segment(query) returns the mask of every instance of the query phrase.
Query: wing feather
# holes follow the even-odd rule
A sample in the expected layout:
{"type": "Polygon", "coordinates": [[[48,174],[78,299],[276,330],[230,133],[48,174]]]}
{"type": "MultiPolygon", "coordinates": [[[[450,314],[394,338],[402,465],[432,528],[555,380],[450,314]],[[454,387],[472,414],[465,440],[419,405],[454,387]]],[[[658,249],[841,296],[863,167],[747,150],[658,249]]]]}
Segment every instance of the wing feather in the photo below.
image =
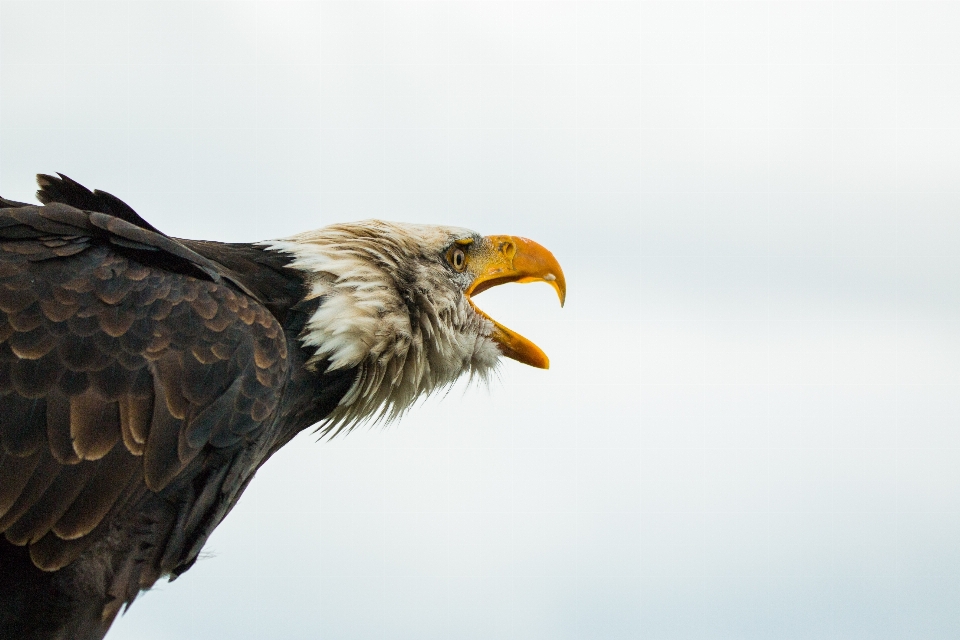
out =
{"type": "Polygon", "coordinates": [[[47,439],[52,456],[61,464],[77,464],[81,459],[74,448],[71,433],[71,400],[67,395],[58,389],[50,391],[46,399],[47,439]]]}
{"type": "Polygon", "coordinates": [[[30,508],[38,501],[57,476],[61,469],[66,468],[58,463],[51,456],[41,455],[40,463],[33,470],[16,500],[6,512],[0,518],[0,531],[5,531],[10,525],[14,523],[30,508]]]}
{"type": "Polygon", "coordinates": [[[2,399],[2,409],[0,409],[0,431],[2,435],[4,448],[8,454],[16,456],[28,456],[40,449],[45,443],[46,409],[46,402],[41,399],[26,398],[11,392],[2,399]]]}
{"type": "Polygon", "coordinates": [[[105,401],[92,387],[83,393],[70,398],[70,434],[74,451],[81,460],[99,460],[111,450],[120,438],[120,423],[118,403],[105,401]]]}
{"type": "Polygon", "coordinates": [[[143,453],[153,409],[153,399],[152,394],[145,398],[132,395],[123,396],[119,400],[121,433],[125,446],[133,454],[140,457],[143,453]]]}
{"type": "Polygon", "coordinates": [[[4,516],[15,503],[33,475],[43,455],[42,451],[38,451],[28,456],[18,456],[10,454],[0,454],[0,517],[4,516]]]}
{"type": "Polygon", "coordinates": [[[73,540],[89,534],[100,522],[113,506],[136,472],[140,470],[141,464],[137,457],[129,455],[121,446],[115,446],[107,456],[103,458],[103,462],[68,508],[52,527],[52,531],[62,540],[73,540]]]}
{"type": "Polygon", "coordinates": [[[10,364],[10,374],[14,389],[20,397],[31,399],[43,398],[57,382],[60,376],[62,366],[56,356],[49,354],[38,359],[25,359],[21,358],[10,364]]]}
{"type": "Polygon", "coordinates": [[[117,209],[119,200],[105,194],[87,192],[74,183],[51,178],[41,185],[47,206],[0,207],[0,531],[12,544],[29,545],[34,564],[47,571],[62,568],[110,530],[149,540],[117,574],[123,583],[108,588],[126,598],[161,575],[192,561],[197,547],[234,500],[243,486],[221,487],[225,477],[249,478],[235,466],[256,465],[242,447],[263,437],[270,451],[268,425],[277,408],[287,365],[285,335],[274,317],[218,264],[126,214],[123,220],[106,212],[84,211],[56,201],[60,196],[117,209]]]}
{"type": "Polygon", "coordinates": [[[19,546],[37,541],[49,531],[53,525],[66,511],[82,490],[87,481],[92,477],[100,463],[99,461],[87,461],[74,465],[60,466],[55,477],[35,502],[16,521],[6,528],[5,535],[8,541],[19,546]]]}
{"type": "Polygon", "coordinates": [[[56,535],[54,531],[50,531],[39,540],[30,545],[29,552],[31,559],[38,568],[45,571],[55,571],[66,566],[82,554],[89,546],[89,540],[98,537],[107,531],[109,522],[101,521],[93,531],[86,536],[69,540],[65,540],[56,535]]]}

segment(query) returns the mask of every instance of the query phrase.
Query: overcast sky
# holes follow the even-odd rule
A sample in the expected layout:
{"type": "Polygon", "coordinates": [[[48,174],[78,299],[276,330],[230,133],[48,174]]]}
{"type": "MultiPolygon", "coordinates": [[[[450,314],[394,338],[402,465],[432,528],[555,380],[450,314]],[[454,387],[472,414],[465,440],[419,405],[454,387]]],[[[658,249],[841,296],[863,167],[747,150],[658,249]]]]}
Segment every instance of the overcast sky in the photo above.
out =
{"type": "Polygon", "coordinates": [[[305,433],[271,460],[206,546],[207,556],[179,580],[144,595],[115,625],[110,640],[566,638],[954,638],[960,636],[960,16],[959,3],[806,2],[608,3],[0,2],[0,194],[31,201],[34,173],[58,171],[123,198],[155,226],[174,236],[235,241],[274,238],[337,221],[375,217],[529,236],[553,250],[568,275],[568,304],[560,310],[549,286],[502,286],[478,299],[488,313],[541,344],[553,362],[545,373],[507,361],[490,388],[459,388],[416,409],[398,423],[322,443],[305,433]]]}

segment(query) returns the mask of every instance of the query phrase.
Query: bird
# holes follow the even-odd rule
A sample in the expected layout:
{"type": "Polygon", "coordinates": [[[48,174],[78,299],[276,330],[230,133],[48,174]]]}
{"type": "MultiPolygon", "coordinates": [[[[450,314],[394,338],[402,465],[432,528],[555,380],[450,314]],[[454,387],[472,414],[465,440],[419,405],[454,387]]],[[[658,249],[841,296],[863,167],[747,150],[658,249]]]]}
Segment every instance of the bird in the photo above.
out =
{"type": "Polygon", "coordinates": [[[180,239],[162,233],[116,196],[87,188],[64,175],[39,175],[36,205],[0,198],[0,638],[24,640],[96,640],[105,637],[118,613],[162,578],[174,579],[192,567],[212,531],[226,517],[263,463],[299,433],[314,426],[321,437],[346,433],[358,425],[397,420],[419,399],[447,387],[463,376],[487,380],[503,357],[546,369],[550,360],[534,343],[485,314],[471,298],[502,283],[546,282],[564,303],[567,290],[563,272],[553,253],[530,239],[506,235],[482,236],[468,229],[372,220],[335,224],[270,242],[236,243],[180,239]]]}

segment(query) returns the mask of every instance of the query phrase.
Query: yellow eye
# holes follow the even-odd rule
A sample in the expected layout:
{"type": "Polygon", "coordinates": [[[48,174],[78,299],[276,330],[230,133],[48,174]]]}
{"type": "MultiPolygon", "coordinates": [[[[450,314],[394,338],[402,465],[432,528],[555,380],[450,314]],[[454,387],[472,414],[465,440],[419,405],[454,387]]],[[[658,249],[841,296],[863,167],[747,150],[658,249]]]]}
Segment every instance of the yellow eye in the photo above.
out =
{"type": "Polygon", "coordinates": [[[465,252],[458,247],[452,247],[447,256],[448,261],[458,272],[462,272],[465,268],[466,260],[465,252]]]}

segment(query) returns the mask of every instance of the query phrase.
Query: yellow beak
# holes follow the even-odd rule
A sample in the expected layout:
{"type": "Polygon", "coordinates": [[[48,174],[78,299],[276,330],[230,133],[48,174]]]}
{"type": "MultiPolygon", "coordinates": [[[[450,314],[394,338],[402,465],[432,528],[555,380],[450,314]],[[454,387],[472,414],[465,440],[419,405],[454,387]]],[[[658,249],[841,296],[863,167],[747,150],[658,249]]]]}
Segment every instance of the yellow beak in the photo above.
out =
{"type": "MultiPolygon", "coordinates": [[[[512,282],[524,283],[537,282],[548,282],[556,291],[563,307],[566,291],[565,279],[560,265],[550,251],[535,242],[521,237],[499,235],[484,237],[483,247],[478,247],[470,262],[470,270],[477,275],[466,291],[468,299],[494,286],[512,282]]],[[[531,366],[545,369],[549,368],[549,359],[542,350],[526,338],[495,321],[474,305],[475,311],[495,324],[491,337],[498,345],[505,356],[531,366]]]]}

